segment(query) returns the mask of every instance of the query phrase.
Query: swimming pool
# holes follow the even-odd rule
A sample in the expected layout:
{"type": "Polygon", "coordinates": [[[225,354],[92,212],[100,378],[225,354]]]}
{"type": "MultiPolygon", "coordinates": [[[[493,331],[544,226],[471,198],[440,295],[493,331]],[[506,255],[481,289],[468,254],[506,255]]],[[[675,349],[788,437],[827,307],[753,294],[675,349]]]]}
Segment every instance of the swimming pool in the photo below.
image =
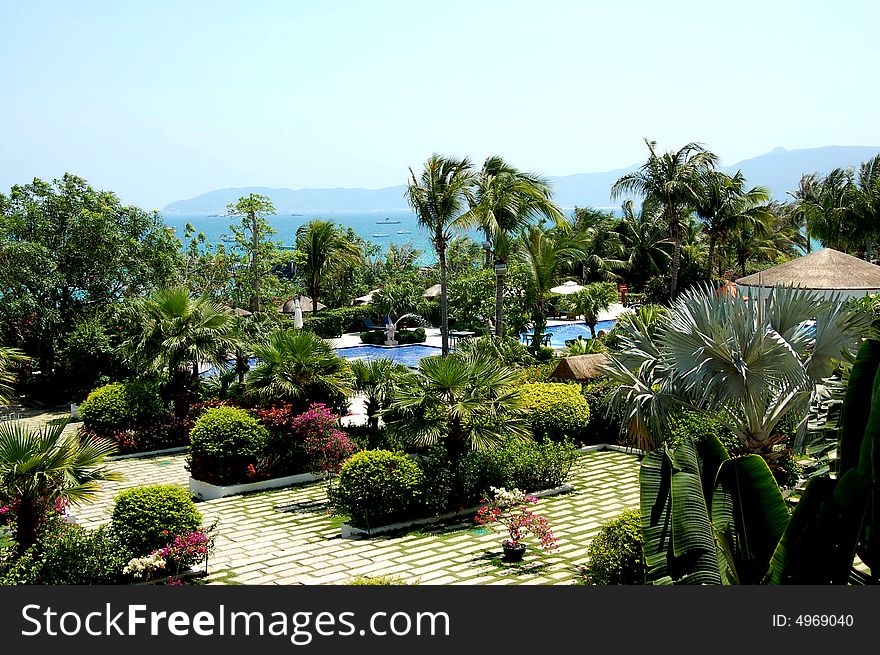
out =
{"type": "Polygon", "coordinates": [[[404,365],[410,368],[418,368],[419,362],[423,357],[433,356],[441,354],[441,348],[417,344],[389,347],[374,345],[364,345],[339,348],[335,349],[336,353],[349,360],[372,360],[384,358],[404,365]]]}
{"type": "MultiPolygon", "coordinates": [[[[584,323],[570,323],[545,327],[545,332],[550,333],[551,337],[550,346],[556,348],[564,348],[566,340],[578,338],[580,336],[586,339],[591,339],[591,332],[589,327],[584,323]]],[[[603,330],[607,332],[615,326],[615,320],[607,320],[596,323],[596,332],[603,330]]]]}

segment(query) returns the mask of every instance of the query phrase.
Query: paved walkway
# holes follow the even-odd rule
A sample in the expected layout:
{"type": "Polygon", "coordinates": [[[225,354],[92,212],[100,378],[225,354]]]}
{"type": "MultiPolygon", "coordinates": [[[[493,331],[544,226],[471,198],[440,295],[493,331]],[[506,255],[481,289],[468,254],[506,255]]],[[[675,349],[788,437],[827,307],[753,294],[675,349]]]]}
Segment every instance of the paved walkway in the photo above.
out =
{"type": "MultiPolygon", "coordinates": [[[[588,453],[579,458],[568,481],[576,488],[572,493],[540,500],[536,510],[549,518],[560,549],[551,554],[530,550],[522,564],[505,564],[499,561],[502,535],[464,520],[439,526],[430,526],[404,534],[353,540],[340,538],[341,518],[329,515],[324,485],[316,484],[198,503],[207,523],[218,520],[215,552],[209,564],[211,583],[249,584],[343,584],[356,575],[392,575],[408,583],[433,584],[571,584],[578,579],[577,567],[585,563],[587,547],[603,521],[630,507],[638,506],[638,459],[631,455],[608,451],[588,453]]],[[[106,483],[98,500],[74,510],[79,523],[90,528],[108,520],[114,495],[122,488],[154,483],[188,484],[182,455],[116,461],[110,465],[126,477],[123,482],[106,483]]]]}

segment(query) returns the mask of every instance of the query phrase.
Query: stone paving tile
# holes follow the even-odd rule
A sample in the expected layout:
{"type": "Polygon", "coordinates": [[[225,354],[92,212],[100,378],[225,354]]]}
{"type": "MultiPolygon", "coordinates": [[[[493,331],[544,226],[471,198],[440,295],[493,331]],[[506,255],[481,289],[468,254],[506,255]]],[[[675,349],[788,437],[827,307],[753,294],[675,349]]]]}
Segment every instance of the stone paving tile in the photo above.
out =
{"type": "MultiPolygon", "coordinates": [[[[197,503],[208,525],[217,520],[216,549],[210,560],[208,582],[215,584],[344,584],[356,575],[391,575],[413,584],[572,584],[578,579],[577,568],[586,561],[586,549],[603,521],[627,507],[638,507],[638,457],[623,453],[605,451],[585,454],[578,459],[569,480],[575,492],[540,500],[535,511],[547,515],[557,535],[559,550],[552,553],[529,553],[522,564],[514,565],[500,563],[502,533],[476,526],[466,519],[374,539],[342,539],[339,535],[341,520],[328,513],[325,486],[319,483],[197,503]]],[[[159,483],[188,485],[183,454],[142,459],[118,460],[109,465],[124,476],[124,481],[105,483],[97,499],[74,510],[78,522],[90,528],[108,520],[115,495],[124,488],[159,483]]]]}

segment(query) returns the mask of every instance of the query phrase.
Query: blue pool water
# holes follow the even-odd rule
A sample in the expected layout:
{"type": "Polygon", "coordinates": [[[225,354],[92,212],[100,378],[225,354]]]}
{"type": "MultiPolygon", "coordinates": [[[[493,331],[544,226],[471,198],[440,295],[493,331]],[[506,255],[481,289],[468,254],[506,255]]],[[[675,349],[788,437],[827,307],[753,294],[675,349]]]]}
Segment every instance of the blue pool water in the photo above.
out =
{"type": "MultiPolygon", "coordinates": [[[[571,323],[562,325],[548,326],[544,331],[552,335],[550,343],[551,347],[558,348],[564,348],[566,340],[579,338],[591,339],[591,332],[589,327],[584,323],[571,323]]],[[[615,324],[614,320],[597,322],[596,329],[597,334],[601,330],[609,331],[615,324]]]]}
{"type": "Polygon", "coordinates": [[[339,355],[349,360],[372,360],[385,358],[412,368],[417,368],[422,357],[439,355],[442,351],[439,347],[414,344],[391,347],[386,347],[374,345],[367,345],[339,348],[335,350],[339,355]]]}

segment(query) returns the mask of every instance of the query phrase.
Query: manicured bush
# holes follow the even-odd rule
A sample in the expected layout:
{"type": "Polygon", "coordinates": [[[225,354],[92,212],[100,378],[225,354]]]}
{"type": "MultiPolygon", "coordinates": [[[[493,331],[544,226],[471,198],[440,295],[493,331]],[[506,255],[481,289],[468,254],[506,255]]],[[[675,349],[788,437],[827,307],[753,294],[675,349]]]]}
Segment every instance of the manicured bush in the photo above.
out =
{"type": "Polygon", "coordinates": [[[337,485],[331,495],[335,509],[340,513],[348,516],[352,524],[364,529],[412,517],[421,506],[424,475],[419,465],[405,455],[383,450],[357,452],[342,465],[337,485]]]}
{"type": "Polygon", "coordinates": [[[45,539],[39,581],[42,584],[88,585],[101,584],[116,584],[124,582],[123,569],[133,554],[111,527],[101,526],[95,530],[87,530],[80,526],[63,523],[50,538],[45,539]]]}
{"type": "Polygon", "coordinates": [[[305,315],[304,326],[322,338],[336,338],[347,332],[356,332],[363,329],[363,318],[374,317],[375,310],[368,305],[348,307],[324,310],[314,314],[309,313],[305,315]]]}
{"type": "Polygon", "coordinates": [[[689,439],[696,440],[712,437],[718,438],[725,447],[734,454],[746,454],[746,451],[738,453],[742,448],[740,442],[715,414],[708,412],[683,411],[669,421],[669,430],[661,441],[671,447],[675,447],[682,442],[689,439]]]}
{"type": "Polygon", "coordinates": [[[129,381],[109,384],[92,391],[78,409],[86,428],[107,432],[111,431],[139,428],[161,422],[165,415],[165,409],[161,398],[153,386],[135,381],[129,381]]]}
{"type": "Polygon", "coordinates": [[[579,455],[571,441],[557,442],[549,441],[542,443],[530,441],[510,440],[499,453],[499,458],[504,469],[507,480],[507,488],[517,488],[531,492],[558,487],[564,483],[574,463],[579,455]]]}
{"type": "Polygon", "coordinates": [[[599,533],[590,544],[588,551],[589,560],[585,571],[588,583],[599,585],[639,585],[645,582],[645,563],[642,548],[642,538],[641,515],[639,509],[629,509],[603,524],[599,533]]]}
{"type": "Polygon", "coordinates": [[[269,432],[259,420],[244,409],[222,406],[206,410],[198,419],[190,432],[190,449],[187,459],[188,468],[193,478],[214,484],[224,485],[235,484],[267,476],[269,463],[263,459],[269,432]]]}
{"type": "Polygon", "coordinates": [[[521,393],[527,413],[530,417],[535,438],[540,440],[547,439],[559,441],[569,438],[576,442],[580,442],[586,437],[590,419],[590,408],[578,385],[559,383],[532,383],[521,386],[521,393]]]}
{"type": "MultiPolygon", "coordinates": [[[[405,329],[397,332],[395,338],[399,344],[404,344],[423,343],[426,339],[426,334],[424,328],[420,327],[413,329],[405,329]]],[[[363,331],[360,335],[361,341],[366,344],[379,345],[384,345],[387,335],[385,331],[374,330],[372,331],[363,331]]]]}
{"type": "Polygon", "coordinates": [[[131,488],[122,492],[116,498],[111,517],[111,526],[123,545],[135,556],[145,555],[171,542],[175,536],[196,530],[201,526],[202,518],[187,490],[179,486],[170,484],[131,488]]]}
{"type": "Polygon", "coordinates": [[[590,406],[590,428],[585,443],[592,444],[598,444],[602,443],[613,444],[618,443],[622,438],[622,426],[623,416],[621,410],[613,408],[612,397],[618,384],[607,378],[603,378],[587,385],[583,389],[583,394],[590,406]]]}

